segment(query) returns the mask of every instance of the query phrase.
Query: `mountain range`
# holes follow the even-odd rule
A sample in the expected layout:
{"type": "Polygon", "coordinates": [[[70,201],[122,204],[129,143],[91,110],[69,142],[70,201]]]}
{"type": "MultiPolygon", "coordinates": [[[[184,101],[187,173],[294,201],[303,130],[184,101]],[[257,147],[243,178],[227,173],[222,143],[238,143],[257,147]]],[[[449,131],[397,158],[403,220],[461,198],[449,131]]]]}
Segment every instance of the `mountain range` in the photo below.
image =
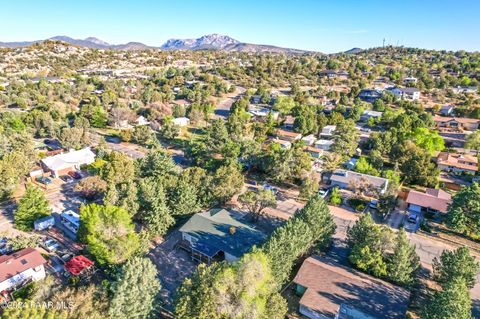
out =
{"type": "Polygon", "coordinates": [[[124,44],[114,45],[94,37],[89,37],[85,39],[76,39],[65,36],[57,36],[43,40],[16,42],[0,42],[0,47],[16,48],[29,46],[36,43],[40,43],[48,40],[61,41],[74,45],[90,48],[99,49],[132,50],[157,49],[166,50],[218,50],[238,52],[255,52],[253,53],[263,52],[293,54],[302,54],[310,51],[296,49],[277,47],[278,46],[256,44],[244,43],[225,35],[215,34],[209,34],[199,38],[185,39],[169,39],[162,45],[158,47],[149,46],[139,42],[131,42],[124,44]]]}

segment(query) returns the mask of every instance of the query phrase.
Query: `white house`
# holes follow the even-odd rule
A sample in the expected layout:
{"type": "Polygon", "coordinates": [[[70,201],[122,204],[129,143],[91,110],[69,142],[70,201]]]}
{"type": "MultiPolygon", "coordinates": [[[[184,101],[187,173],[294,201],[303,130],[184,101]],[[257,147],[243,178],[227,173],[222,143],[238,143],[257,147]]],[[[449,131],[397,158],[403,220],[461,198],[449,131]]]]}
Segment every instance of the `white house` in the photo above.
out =
{"type": "Polygon", "coordinates": [[[324,150],[325,151],[329,151],[331,147],[334,143],[332,140],[319,139],[314,143],[314,147],[318,149],[324,150]]]}
{"type": "Polygon", "coordinates": [[[175,118],[172,120],[175,125],[182,127],[186,126],[190,124],[190,122],[189,118],[185,117],[178,117],[180,118],[175,118]]]}
{"type": "Polygon", "coordinates": [[[313,145],[316,140],[315,136],[312,134],[306,136],[301,139],[304,144],[309,146],[313,145]]]}
{"type": "Polygon", "coordinates": [[[249,111],[250,114],[257,117],[267,117],[270,112],[272,112],[272,115],[273,119],[277,120],[279,116],[279,112],[275,111],[272,111],[271,109],[263,107],[250,106],[248,111],[249,111]]]}
{"type": "Polygon", "coordinates": [[[336,128],[336,126],[334,125],[328,125],[324,127],[323,126],[322,132],[320,134],[321,137],[332,137],[334,132],[335,132],[336,128]]]}
{"type": "Polygon", "coordinates": [[[388,88],[387,91],[390,92],[397,97],[401,99],[412,100],[419,100],[420,98],[420,90],[416,88],[412,87],[403,88],[395,87],[391,87],[393,88],[388,88]]]}
{"type": "Polygon", "coordinates": [[[151,123],[144,117],[142,116],[139,116],[135,121],[137,126],[148,125],[151,123]]]}
{"type": "Polygon", "coordinates": [[[26,283],[32,281],[38,281],[44,279],[46,276],[44,265],[46,261],[36,249],[32,248],[26,248],[12,254],[0,256],[0,291],[11,291],[22,286],[26,283]]]}
{"type": "Polygon", "coordinates": [[[418,80],[416,77],[408,77],[404,78],[404,84],[416,84],[418,80]]]}
{"type": "Polygon", "coordinates": [[[52,173],[56,177],[64,175],[71,171],[79,170],[82,165],[87,165],[93,163],[95,160],[95,155],[89,147],[76,151],[73,151],[52,156],[45,158],[41,160],[41,164],[43,169],[52,173]]]}
{"type": "Polygon", "coordinates": [[[359,118],[363,121],[367,121],[371,118],[378,119],[376,118],[381,118],[383,114],[383,112],[381,112],[370,110],[365,110],[361,116],[361,118],[359,118]]]}

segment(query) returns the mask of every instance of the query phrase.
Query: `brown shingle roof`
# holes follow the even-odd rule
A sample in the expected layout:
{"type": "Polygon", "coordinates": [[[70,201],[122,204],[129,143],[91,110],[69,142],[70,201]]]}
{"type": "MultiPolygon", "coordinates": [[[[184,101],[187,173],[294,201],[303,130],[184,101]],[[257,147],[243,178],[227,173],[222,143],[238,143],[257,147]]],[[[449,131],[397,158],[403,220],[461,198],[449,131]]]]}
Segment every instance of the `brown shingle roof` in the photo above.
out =
{"type": "Polygon", "coordinates": [[[301,304],[309,308],[322,315],[333,318],[342,304],[348,305],[368,315],[378,318],[389,318],[393,319],[405,317],[410,293],[404,289],[346,267],[340,265],[331,259],[315,256],[315,258],[310,257],[305,260],[293,281],[295,283],[307,288],[300,301],[301,304]]]}
{"type": "Polygon", "coordinates": [[[279,136],[291,137],[296,138],[302,135],[299,133],[285,130],[277,129],[276,131],[276,135],[279,136]]]}
{"type": "Polygon", "coordinates": [[[26,248],[13,254],[0,256],[0,282],[7,280],[7,279],[25,271],[26,270],[37,267],[46,263],[46,260],[42,256],[36,249],[32,248],[26,248]]]}
{"type": "Polygon", "coordinates": [[[478,159],[474,156],[463,154],[458,154],[443,152],[438,154],[437,160],[437,164],[445,165],[450,166],[456,167],[461,169],[465,169],[473,171],[478,171],[478,159]]]}
{"type": "Polygon", "coordinates": [[[425,193],[419,192],[420,191],[411,190],[408,195],[406,201],[409,204],[417,205],[422,207],[429,208],[445,213],[448,209],[448,205],[451,200],[451,195],[443,190],[437,189],[427,189],[425,193]]]}
{"type": "Polygon", "coordinates": [[[468,123],[478,123],[479,121],[478,119],[466,118],[448,117],[437,116],[433,116],[433,121],[436,122],[448,122],[454,120],[459,123],[465,124],[468,123]]]}

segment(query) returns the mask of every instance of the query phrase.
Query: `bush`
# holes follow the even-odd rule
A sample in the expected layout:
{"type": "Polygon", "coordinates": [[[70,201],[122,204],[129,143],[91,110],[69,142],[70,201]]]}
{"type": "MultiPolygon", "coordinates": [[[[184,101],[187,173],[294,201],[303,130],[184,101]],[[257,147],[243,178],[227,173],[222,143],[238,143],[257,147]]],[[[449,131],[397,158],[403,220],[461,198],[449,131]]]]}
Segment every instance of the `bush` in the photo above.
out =
{"type": "Polygon", "coordinates": [[[354,208],[356,211],[360,212],[364,210],[365,210],[366,204],[367,203],[363,200],[355,198],[350,198],[348,202],[350,206],[354,208]]]}
{"type": "Polygon", "coordinates": [[[338,192],[338,188],[333,188],[331,195],[329,200],[330,204],[337,206],[341,204],[342,202],[342,198],[339,191],[338,192]]]}

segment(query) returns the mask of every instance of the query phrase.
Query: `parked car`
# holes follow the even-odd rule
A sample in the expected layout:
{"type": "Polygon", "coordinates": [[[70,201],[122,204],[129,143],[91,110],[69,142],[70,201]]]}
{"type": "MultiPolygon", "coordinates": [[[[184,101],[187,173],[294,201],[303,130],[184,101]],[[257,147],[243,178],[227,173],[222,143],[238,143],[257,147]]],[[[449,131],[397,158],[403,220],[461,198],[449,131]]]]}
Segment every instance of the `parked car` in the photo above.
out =
{"type": "Polygon", "coordinates": [[[369,203],[369,207],[373,209],[377,209],[378,207],[378,200],[373,199],[373,201],[372,199],[369,203]]]}
{"type": "Polygon", "coordinates": [[[267,183],[262,186],[263,190],[269,190],[273,192],[275,194],[279,193],[278,192],[278,189],[277,189],[271,185],[267,183]]]}
{"type": "Polygon", "coordinates": [[[60,179],[64,181],[66,183],[70,182],[74,179],[69,175],[62,175],[64,176],[60,176],[60,179]]]}
{"type": "Polygon", "coordinates": [[[1,238],[0,239],[0,255],[3,255],[11,253],[13,250],[13,249],[10,244],[9,246],[8,238],[3,237],[1,238]]]}
{"type": "Polygon", "coordinates": [[[67,173],[69,174],[68,175],[73,178],[76,179],[81,179],[82,177],[82,175],[77,171],[71,171],[67,173]]]}
{"type": "Polygon", "coordinates": [[[49,178],[44,176],[40,176],[36,178],[36,181],[42,184],[47,185],[51,184],[52,182],[53,181],[49,178]]]}
{"type": "Polygon", "coordinates": [[[407,222],[414,224],[418,222],[419,220],[419,216],[415,213],[410,213],[407,218],[407,222]]]}
{"type": "Polygon", "coordinates": [[[330,192],[330,189],[328,188],[323,188],[318,191],[318,195],[322,198],[326,198],[330,192]]]}
{"type": "Polygon", "coordinates": [[[42,245],[47,251],[52,252],[53,252],[57,251],[60,247],[60,243],[56,240],[52,238],[47,238],[42,244],[42,245]]]}

